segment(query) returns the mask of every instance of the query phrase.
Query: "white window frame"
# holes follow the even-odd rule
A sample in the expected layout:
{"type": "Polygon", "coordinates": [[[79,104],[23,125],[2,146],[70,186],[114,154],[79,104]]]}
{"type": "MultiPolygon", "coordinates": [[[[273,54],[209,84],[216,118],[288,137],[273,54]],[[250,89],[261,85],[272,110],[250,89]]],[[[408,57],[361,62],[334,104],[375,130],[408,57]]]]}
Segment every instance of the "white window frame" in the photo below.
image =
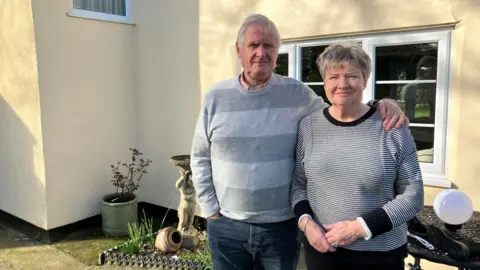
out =
{"type": "Polygon", "coordinates": [[[294,45],[283,45],[279,50],[278,54],[287,54],[288,56],[288,65],[289,63],[288,70],[288,76],[293,78],[297,77],[294,75],[296,74],[295,69],[295,60],[294,47],[295,49],[294,45]]]}
{"type": "Polygon", "coordinates": [[[125,16],[111,14],[93,11],[75,8],[74,5],[73,0],[70,0],[70,12],[67,13],[68,16],[89,19],[99,20],[103,21],[120,23],[129,24],[135,24],[131,18],[131,11],[130,4],[131,6],[130,0],[125,0],[125,16]]]}
{"type": "MultiPolygon", "coordinates": [[[[420,162],[424,185],[440,187],[446,188],[450,188],[452,183],[446,177],[448,168],[446,160],[448,150],[447,139],[447,130],[449,117],[448,110],[451,68],[450,63],[450,57],[452,48],[451,43],[451,36],[452,28],[446,27],[434,29],[411,31],[402,31],[387,33],[362,35],[354,36],[330,38],[315,40],[307,40],[295,42],[289,42],[281,46],[279,53],[289,53],[289,76],[301,81],[302,69],[302,59],[301,50],[305,47],[328,45],[337,42],[361,42],[364,50],[369,54],[372,59],[372,75],[368,81],[363,97],[364,102],[374,99],[375,75],[375,47],[413,44],[433,42],[438,42],[436,103],[435,108],[436,108],[434,124],[435,131],[434,136],[433,163],[420,162]]],[[[308,85],[323,85],[323,83],[316,82],[314,83],[305,83],[308,85]]],[[[411,123],[410,126],[433,126],[419,124],[411,123]]]]}

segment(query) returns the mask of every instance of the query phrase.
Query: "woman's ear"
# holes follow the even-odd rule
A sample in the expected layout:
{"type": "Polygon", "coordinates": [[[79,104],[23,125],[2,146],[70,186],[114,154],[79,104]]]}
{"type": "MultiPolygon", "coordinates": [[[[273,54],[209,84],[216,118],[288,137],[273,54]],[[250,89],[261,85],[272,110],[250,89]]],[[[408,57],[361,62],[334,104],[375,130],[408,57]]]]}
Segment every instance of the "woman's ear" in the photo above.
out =
{"type": "Polygon", "coordinates": [[[367,76],[364,76],[364,82],[363,89],[365,90],[366,87],[368,83],[369,78],[368,74],[367,76]]]}

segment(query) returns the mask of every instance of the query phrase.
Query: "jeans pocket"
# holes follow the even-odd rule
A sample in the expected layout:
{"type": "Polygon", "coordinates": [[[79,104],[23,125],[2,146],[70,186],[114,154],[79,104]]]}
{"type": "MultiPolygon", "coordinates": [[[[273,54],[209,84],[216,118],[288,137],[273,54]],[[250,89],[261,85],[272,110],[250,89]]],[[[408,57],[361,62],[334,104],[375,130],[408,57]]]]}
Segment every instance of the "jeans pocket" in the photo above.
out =
{"type": "Polygon", "coordinates": [[[207,219],[207,222],[215,222],[222,221],[224,219],[224,215],[221,215],[220,213],[220,217],[216,219],[207,219]]]}

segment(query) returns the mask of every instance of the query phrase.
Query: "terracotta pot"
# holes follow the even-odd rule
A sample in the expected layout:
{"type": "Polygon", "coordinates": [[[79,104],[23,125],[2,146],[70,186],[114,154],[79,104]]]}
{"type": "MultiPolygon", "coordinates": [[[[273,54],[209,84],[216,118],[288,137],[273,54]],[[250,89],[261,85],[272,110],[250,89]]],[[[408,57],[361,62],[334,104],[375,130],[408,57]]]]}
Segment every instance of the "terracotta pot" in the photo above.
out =
{"type": "Polygon", "coordinates": [[[183,238],[181,234],[176,228],[170,227],[166,227],[159,232],[156,238],[155,245],[155,247],[161,251],[161,252],[168,253],[177,251],[181,246],[183,241],[183,238]]]}

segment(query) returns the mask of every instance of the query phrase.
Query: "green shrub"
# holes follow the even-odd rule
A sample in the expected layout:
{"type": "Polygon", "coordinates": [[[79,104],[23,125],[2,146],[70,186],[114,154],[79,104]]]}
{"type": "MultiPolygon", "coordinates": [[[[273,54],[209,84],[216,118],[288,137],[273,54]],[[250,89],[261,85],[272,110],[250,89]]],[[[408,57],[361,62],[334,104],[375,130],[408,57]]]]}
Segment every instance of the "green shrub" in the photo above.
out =
{"type": "Polygon", "coordinates": [[[143,212],[143,218],[139,224],[135,223],[128,223],[128,231],[130,240],[124,244],[119,247],[119,251],[126,254],[138,254],[144,244],[146,244],[153,249],[155,241],[153,234],[153,218],[148,219],[144,211],[143,212]]]}

